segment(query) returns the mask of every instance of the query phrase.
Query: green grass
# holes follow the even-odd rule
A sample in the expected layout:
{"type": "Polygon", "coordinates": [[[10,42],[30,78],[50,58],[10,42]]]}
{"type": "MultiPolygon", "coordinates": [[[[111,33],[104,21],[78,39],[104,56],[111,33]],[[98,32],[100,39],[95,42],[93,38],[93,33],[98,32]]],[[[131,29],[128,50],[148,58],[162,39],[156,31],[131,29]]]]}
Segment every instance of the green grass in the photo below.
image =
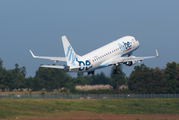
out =
{"type": "Polygon", "coordinates": [[[124,114],[129,114],[133,115],[138,114],[178,114],[179,112],[179,99],[171,99],[167,98],[169,99],[116,99],[112,100],[108,99],[102,100],[46,100],[42,99],[38,100],[33,99],[19,100],[0,100],[0,119],[2,118],[23,117],[44,117],[48,116],[55,117],[62,115],[64,113],[68,112],[81,111],[85,111],[95,113],[119,114],[123,115],[124,114]]]}

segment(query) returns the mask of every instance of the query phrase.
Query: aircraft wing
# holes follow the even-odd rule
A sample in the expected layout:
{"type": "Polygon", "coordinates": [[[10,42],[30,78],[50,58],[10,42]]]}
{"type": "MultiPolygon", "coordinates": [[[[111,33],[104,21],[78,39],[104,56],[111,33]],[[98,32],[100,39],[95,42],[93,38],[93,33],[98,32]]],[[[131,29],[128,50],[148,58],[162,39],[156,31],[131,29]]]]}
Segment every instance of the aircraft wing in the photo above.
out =
{"type": "Polygon", "coordinates": [[[51,68],[64,69],[65,67],[66,66],[62,66],[50,65],[43,65],[39,67],[51,68]]]}
{"type": "Polygon", "coordinates": [[[116,64],[121,63],[123,63],[133,61],[143,61],[145,59],[155,58],[159,56],[157,49],[156,51],[156,56],[152,56],[142,57],[137,57],[133,56],[127,57],[115,57],[115,58],[110,60],[108,65],[116,64]]]}
{"type": "Polygon", "coordinates": [[[33,57],[36,58],[46,59],[53,60],[56,62],[59,61],[66,61],[66,58],[64,57],[53,57],[39,56],[35,56],[31,50],[29,50],[33,57]]]}

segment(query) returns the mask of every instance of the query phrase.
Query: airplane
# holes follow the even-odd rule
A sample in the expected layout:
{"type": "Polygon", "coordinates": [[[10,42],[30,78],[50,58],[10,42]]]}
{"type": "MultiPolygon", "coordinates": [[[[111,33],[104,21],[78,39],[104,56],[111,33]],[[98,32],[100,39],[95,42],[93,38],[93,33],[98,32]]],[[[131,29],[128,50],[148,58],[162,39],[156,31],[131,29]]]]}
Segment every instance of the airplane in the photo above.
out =
{"type": "Polygon", "coordinates": [[[35,56],[31,50],[29,50],[33,57],[36,58],[47,59],[55,61],[53,65],[43,65],[39,67],[52,68],[54,68],[61,69],[66,72],[86,72],[89,74],[87,75],[94,74],[94,73],[95,70],[113,65],[115,65],[116,66],[114,70],[113,71],[114,74],[119,74],[119,70],[117,68],[120,64],[124,64],[128,66],[130,66],[134,65],[138,62],[139,63],[145,59],[154,58],[158,57],[159,55],[157,49],[156,50],[156,56],[140,57],[132,56],[132,54],[135,50],[139,48],[140,44],[138,40],[137,40],[132,36],[125,36],[110,43],[93,51],[82,56],[76,54],[74,50],[66,37],[67,36],[62,36],[62,40],[65,56],[66,57],[53,57],[39,56],[35,56]],[[68,64],[64,66],[58,65],[54,65],[54,64],[59,61],[64,61],[68,64]]]}

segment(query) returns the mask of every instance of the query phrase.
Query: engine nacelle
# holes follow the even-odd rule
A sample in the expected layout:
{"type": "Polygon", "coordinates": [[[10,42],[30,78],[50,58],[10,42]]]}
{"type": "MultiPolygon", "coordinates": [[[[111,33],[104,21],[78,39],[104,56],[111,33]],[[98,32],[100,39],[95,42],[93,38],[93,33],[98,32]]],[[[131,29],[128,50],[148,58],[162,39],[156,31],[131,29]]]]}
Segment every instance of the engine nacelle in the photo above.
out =
{"type": "Polygon", "coordinates": [[[136,64],[138,62],[136,61],[131,61],[123,63],[128,66],[131,66],[136,64]]]}

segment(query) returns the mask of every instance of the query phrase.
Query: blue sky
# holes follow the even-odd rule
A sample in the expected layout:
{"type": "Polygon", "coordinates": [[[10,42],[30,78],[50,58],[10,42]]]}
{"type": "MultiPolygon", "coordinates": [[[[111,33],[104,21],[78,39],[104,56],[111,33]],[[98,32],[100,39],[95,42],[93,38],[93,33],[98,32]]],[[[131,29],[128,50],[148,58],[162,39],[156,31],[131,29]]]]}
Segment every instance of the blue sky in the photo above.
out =
{"type": "MultiPolygon", "coordinates": [[[[165,68],[167,62],[171,62],[174,61],[178,63],[179,59],[178,51],[179,39],[179,0],[152,0],[148,1],[138,0],[88,0],[52,0],[54,1],[46,0],[34,0],[28,1],[20,0],[16,1],[12,0],[1,0],[0,3],[0,57],[3,61],[3,66],[7,69],[11,69],[15,68],[15,63],[19,63],[19,67],[25,66],[27,70],[27,77],[31,76],[34,77],[36,71],[41,64],[52,64],[54,61],[39,59],[33,59],[29,51],[31,49],[35,55],[52,56],[64,56],[63,45],[62,46],[61,36],[66,35],[77,54],[82,55],[109,43],[121,37],[129,35],[134,36],[140,43],[139,49],[134,52],[133,55],[138,56],[148,56],[155,55],[155,49],[157,48],[160,56],[159,58],[146,60],[142,62],[147,66],[153,68],[158,67],[165,68]]],[[[95,71],[95,73],[103,72],[109,77],[111,67],[106,68],[95,71]]],[[[128,75],[130,74],[134,67],[123,66],[123,71],[128,75]]],[[[77,73],[70,73],[74,77],[77,73]]],[[[65,64],[62,61],[60,64],[65,64]]]]}

